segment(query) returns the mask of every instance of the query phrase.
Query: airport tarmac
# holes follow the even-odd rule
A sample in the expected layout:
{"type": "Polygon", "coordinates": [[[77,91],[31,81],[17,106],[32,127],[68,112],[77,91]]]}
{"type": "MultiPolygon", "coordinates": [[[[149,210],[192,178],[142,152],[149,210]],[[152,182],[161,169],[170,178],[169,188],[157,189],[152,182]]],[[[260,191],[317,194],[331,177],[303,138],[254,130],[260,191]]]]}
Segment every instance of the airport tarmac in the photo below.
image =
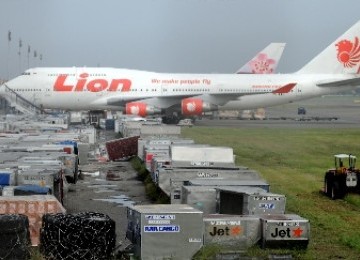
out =
{"type": "MultiPolygon", "coordinates": [[[[76,184],[69,184],[69,191],[66,195],[64,202],[64,206],[68,213],[91,212],[97,212],[106,214],[116,222],[116,231],[117,251],[125,248],[130,242],[125,237],[127,226],[127,206],[134,204],[151,204],[151,201],[146,197],[144,185],[141,181],[137,180],[137,173],[132,167],[129,161],[109,162],[105,162],[101,160],[91,160],[88,165],[83,165],[78,168],[82,171],[81,176],[76,184]]],[[[99,136],[100,142],[103,143],[108,140],[116,139],[113,131],[99,130],[99,136]]]]}
{"type": "Polygon", "coordinates": [[[227,127],[272,128],[360,128],[360,96],[345,95],[343,96],[326,96],[278,106],[266,108],[266,120],[238,120],[234,119],[228,120],[212,120],[204,118],[195,122],[195,126],[216,126],[227,127]],[[303,107],[307,110],[305,115],[298,115],[298,107],[303,107]]]}

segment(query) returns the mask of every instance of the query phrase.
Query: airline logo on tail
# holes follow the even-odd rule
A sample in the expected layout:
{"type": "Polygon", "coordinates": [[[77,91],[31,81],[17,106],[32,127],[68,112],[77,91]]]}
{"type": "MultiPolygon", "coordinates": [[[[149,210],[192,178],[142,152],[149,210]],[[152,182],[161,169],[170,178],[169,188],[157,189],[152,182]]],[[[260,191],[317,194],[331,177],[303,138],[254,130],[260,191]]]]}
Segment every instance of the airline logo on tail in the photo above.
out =
{"type": "MultiPolygon", "coordinates": [[[[334,45],[337,47],[337,53],[338,51],[337,57],[338,61],[342,63],[345,68],[351,68],[357,65],[360,61],[360,46],[358,37],[355,37],[354,43],[348,40],[342,40],[338,42],[338,43],[334,45]]],[[[357,72],[358,74],[360,71],[360,66],[357,72]]]]}
{"type": "Polygon", "coordinates": [[[270,74],[274,72],[274,68],[276,64],[276,61],[273,59],[268,58],[268,55],[264,53],[260,53],[257,57],[249,62],[249,65],[251,68],[252,73],[259,74],[270,74]]]}

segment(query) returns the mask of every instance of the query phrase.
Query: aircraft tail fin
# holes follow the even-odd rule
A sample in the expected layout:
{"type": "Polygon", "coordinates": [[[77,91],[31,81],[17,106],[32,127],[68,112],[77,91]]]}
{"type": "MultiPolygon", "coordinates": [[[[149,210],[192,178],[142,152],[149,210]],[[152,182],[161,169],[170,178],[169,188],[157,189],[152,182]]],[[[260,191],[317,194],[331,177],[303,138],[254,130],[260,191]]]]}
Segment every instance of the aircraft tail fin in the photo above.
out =
{"type": "Polygon", "coordinates": [[[310,74],[317,73],[350,74],[360,74],[360,21],[359,21],[355,24],[326,48],[319,54],[313,58],[313,59],[297,72],[303,74],[307,73],[310,74]]]}
{"type": "Polygon", "coordinates": [[[274,73],[276,69],[285,47],[286,43],[271,43],[261,51],[252,59],[248,62],[235,73],[237,74],[269,74],[274,73]]]}

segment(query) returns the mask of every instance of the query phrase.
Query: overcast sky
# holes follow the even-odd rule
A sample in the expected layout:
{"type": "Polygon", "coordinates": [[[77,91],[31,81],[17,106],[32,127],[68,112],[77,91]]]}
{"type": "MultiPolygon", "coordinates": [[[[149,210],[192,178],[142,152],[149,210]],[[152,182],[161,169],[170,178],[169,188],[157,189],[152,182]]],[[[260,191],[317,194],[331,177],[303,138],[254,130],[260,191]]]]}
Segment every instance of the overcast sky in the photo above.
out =
{"type": "Polygon", "coordinates": [[[126,68],[161,72],[192,73],[233,73],[270,42],[287,42],[286,48],[278,69],[280,73],[292,72],[297,70],[360,19],[360,0],[354,0],[235,0],[0,0],[0,78],[13,77],[29,67],[46,66],[96,66],[126,68]],[[21,55],[18,55],[20,37],[22,41],[21,55]],[[11,31],[11,42],[8,41],[8,31],[11,31]],[[30,44],[30,54],[28,60],[28,48],[30,44]],[[38,56],[34,59],[34,49],[38,56]],[[42,62],[38,57],[42,53],[42,62]]]}

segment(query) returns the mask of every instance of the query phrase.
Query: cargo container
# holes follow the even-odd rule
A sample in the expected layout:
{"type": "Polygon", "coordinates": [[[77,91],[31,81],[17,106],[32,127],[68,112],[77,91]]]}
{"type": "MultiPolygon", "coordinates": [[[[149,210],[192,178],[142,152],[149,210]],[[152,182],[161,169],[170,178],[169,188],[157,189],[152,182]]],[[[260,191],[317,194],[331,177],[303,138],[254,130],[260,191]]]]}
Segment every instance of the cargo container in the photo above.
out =
{"type": "Polygon", "coordinates": [[[173,136],[180,136],[181,134],[181,128],[180,126],[161,124],[151,124],[153,125],[146,124],[142,124],[141,126],[140,135],[141,137],[154,136],[168,136],[166,137],[173,136]]]}
{"type": "Polygon", "coordinates": [[[262,189],[258,188],[247,187],[241,186],[230,186],[226,187],[216,187],[216,195],[217,213],[224,214],[254,215],[259,214],[285,214],[286,197],[284,195],[269,193],[262,189]]]}
{"type": "Polygon", "coordinates": [[[180,191],[176,191],[171,194],[171,203],[177,203],[186,204],[200,210],[205,214],[216,214],[216,189],[211,186],[181,186],[180,191]],[[176,200],[172,198],[177,194],[176,200]]]}
{"type": "Polygon", "coordinates": [[[138,141],[138,156],[143,162],[145,158],[144,155],[145,147],[148,146],[159,146],[157,145],[164,146],[168,146],[168,150],[171,143],[170,139],[166,138],[167,139],[152,137],[147,137],[145,138],[139,138],[138,141]]]}
{"type": "Polygon", "coordinates": [[[261,245],[263,248],[274,247],[279,247],[283,248],[288,247],[306,248],[309,242],[310,236],[310,225],[309,220],[306,219],[294,214],[281,214],[279,215],[262,215],[260,216],[262,235],[261,245]]]}
{"type": "Polygon", "coordinates": [[[122,129],[120,130],[123,136],[126,137],[140,136],[141,132],[141,128],[142,122],[137,122],[127,121],[129,122],[124,122],[122,127],[119,127],[122,129]]]}
{"type": "Polygon", "coordinates": [[[256,216],[243,216],[231,215],[212,214],[208,215],[204,215],[203,222],[204,220],[204,245],[214,245],[222,247],[222,252],[231,251],[233,252],[247,249],[256,244],[260,241],[261,237],[260,218],[256,216]]]}
{"type": "Polygon", "coordinates": [[[214,180],[207,185],[251,185],[268,187],[268,184],[261,180],[258,173],[256,171],[248,170],[241,170],[237,168],[229,169],[210,169],[194,168],[190,169],[176,168],[158,168],[154,175],[154,181],[166,194],[170,195],[171,187],[171,179],[174,179],[186,181],[191,181],[189,185],[204,185],[200,184],[202,178],[206,182],[212,180],[214,180]],[[241,182],[235,184],[234,180],[249,180],[245,183],[241,182]],[[258,181],[251,181],[256,180],[258,181]]]}
{"type": "Polygon", "coordinates": [[[90,145],[87,143],[78,143],[78,161],[79,165],[84,165],[88,164],[88,158],[90,150],[90,145]]]}
{"type": "Polygon", "coordinates": [[[152,159],[154,157],[169,157],[169,146],[159,146],[155,147],[151,146],[152,147],[145,146],[144,149],[144,159],[145,167],[150,173],[151,169],[151,165],[152,159]]]}
{"type": "Polygon", "coordinates": [[[260,188],[266,192],[270,192],[270,186],[268,183],[261,179],[250,179],[242,178],[242,176],[240,176],[236,179],[237,178],[231,179],[217,179],[219,180],[211,179],[207,180],[203,179],[192,179],[187,182],[187,185],[200,186],[207,186],[224,187],[224,186],[237,188],[236,187],[242,188],[245,187],[260,188]]]}
{"type": "Polygon", "coordinates": [[[128,208],[128,226],[126,236],[134,245],[135,256],[142,260],[151,259],[191,259],[194,254],[203,246],[203,216],[202,212],[187,205],[163,205],[137,205],[128,208]]]}
{"type": "Polygon", "coordinates": [[[188,144],[186,145],[194,144],[194,140],[190,139],[188,139],[178,138],[177,136],[173,137],[160,137],[151,136],[147,137],[141,138],[138,141],[138,157],[142,160],[144,160],[144,154],[143,156],[144,148],[144,147],[149,145],[152,146],[158,146],[156,145],[164,146],[168,146],[169,151],[170,149],[170,145],[175,144],[188,144]]]}
{"type": "MultiPolygon", "coordinates": [[[[219,212],[217,208],[217,189],[224,188],[228,188],[225,186],[191,186],[183,185],[181,189],[181,193],[178,195],[181,199],[181,203],[190,205],[200,210],[205,214],[214,214],[219,212]]],[[[246,187],[241,187],[245,190],[251,191],[254,193],[264,193],[264,190],[258,187],[254,188],[250,188],[245,186],[246,187]]],[[[234,207],[239,207],[234,200],[234,207]]]]}
{"type": "Polygon", "coordinates": [[[173,167],[191,167],[214,168],[235,168],[235,160],[232,148],[226,147],[199,146],[192,145],[190,146],[177,145],[171,145],[171,161],[173,167]]]}
{"type": "Polygon", "coordinates": [[[105,143],[106,148],[109,159],[113,161],[128,158],[137,155],[137,147],[138,149],[137,142],[140,136],[132,136],[134,137],[129,137],[118,139],[112,140],[105,143]]]}
{"type": "Polygon", "coordinates": [[[63,201],[65,189],[64,191],[64,178],[62,169],[56,168],[57,167],[52,167],[48,169],[42,167],[38,168],[34,167],[28,167],[22,168],[18,171],[16,178],[17,178],[17,185],[37,185],[43,187],[49,187],[51,190],[51,194],[55,196],[62,204],[63,201]]]}

